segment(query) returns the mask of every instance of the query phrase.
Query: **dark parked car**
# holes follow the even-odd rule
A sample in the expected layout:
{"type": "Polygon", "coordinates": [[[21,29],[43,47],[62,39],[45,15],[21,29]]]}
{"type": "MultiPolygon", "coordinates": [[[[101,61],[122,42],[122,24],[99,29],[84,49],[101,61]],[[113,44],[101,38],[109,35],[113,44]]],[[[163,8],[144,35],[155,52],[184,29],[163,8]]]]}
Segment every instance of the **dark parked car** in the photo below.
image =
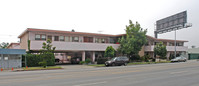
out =
{"type": "Polygon", "coordinates": [[[118,65],[119,66],[123,65],[126,66],[129,62],[129,58],[128,58],[124,56],[122,57],[115,57],[110,60],[105,62],[105,66],[114,66],[118,65]]]}
{"type": "Polygon", "coordinates": [[[177,58],[171,59],[171,62],[186,62],[187,59],[184,57],[175,57],[177,58]]]}

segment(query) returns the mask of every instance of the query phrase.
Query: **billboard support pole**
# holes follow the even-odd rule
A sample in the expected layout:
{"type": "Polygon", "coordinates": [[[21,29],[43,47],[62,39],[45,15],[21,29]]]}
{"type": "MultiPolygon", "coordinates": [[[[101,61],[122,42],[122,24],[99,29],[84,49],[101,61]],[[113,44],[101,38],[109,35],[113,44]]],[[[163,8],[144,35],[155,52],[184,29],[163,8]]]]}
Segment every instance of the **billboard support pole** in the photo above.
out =
{"type": "Polygon", "coordinates": [[[175,30],[175,45],[174,43],[175,47],[175,56],[174,56],[176,59],[176,28],[175,30]]]}
{"type": "Polygon", "coordinates": [[[155,37],[157,40],[158,36],[158,35],[156,31],[155,31],[154,35],[155,33],[155,37]]]}

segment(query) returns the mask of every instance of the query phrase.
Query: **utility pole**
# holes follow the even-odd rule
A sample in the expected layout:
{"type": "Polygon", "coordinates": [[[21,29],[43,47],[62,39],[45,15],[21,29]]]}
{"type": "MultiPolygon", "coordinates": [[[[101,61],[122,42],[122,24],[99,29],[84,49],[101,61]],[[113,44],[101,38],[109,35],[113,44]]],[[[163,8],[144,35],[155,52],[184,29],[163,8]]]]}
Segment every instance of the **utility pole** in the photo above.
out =
{"type": "Polygon", "coordinates": [[[176,28],[175,31],[175,44],[174,42],[175,48],[175,59],[176,57],[176,28]]]}

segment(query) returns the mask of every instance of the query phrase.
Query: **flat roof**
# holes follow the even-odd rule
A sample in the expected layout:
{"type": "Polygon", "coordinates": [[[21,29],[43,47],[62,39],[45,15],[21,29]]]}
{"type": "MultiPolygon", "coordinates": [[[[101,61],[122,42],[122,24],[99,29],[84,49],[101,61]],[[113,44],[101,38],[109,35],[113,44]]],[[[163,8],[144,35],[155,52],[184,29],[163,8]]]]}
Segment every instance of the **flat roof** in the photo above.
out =
{"type": "MultiPolygon", "coordinates": [[[[42,32],[57,33],[66,33],[71,34],[84,35],[88,35],[101,36],[116,37],[124,36],[127,34],[120,34],[116,35],[106,34],[93,33],[81,32],[77,32],[67,31],[55,30],[43,29],[31,28],[27,28],[24,32],[19,35],[18,38],[20,38],[26,33],[30,31],[37,32],[42,32]]],[[[149,38],[150,38],[154,40],[155,41],[163,41],[174,42],[175,40],[169,39],[158,39],[151,36],[146,35],[148,39],[149,38]]],[[[177,40],[175,41],[178,42],[187,42],[189,41],[181,40],[177,40]]]]}

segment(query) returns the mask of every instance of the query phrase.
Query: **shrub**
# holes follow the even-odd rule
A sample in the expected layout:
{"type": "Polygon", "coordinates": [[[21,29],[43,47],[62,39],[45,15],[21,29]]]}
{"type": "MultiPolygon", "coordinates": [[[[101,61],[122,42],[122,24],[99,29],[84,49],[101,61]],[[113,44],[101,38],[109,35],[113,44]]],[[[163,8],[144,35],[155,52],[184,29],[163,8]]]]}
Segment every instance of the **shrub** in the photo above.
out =
{"type": "Polygon", "coordinates": [[[107,58],[98,58],[97,60],[97,64],[103,64],[109,59],[107,58]]]}
{"type": "Polygon", "coordinates": [[[26,62],[28,67],[42,66],[39,64],[42,60],[42,62],[45,61],[46,61],[46,64],[50,66],[54,66],[55,64],[55,58],[53,53],[47,53],[43,54],[27,54],[23,56],[22,60],[24,63],[24,67],[25,65],[25,59],[26,57],[26,62]]]}
{"type": "Polygon", "coordinates": [[[50,66],[54,66],[55,64],[55,59],[54,54],[50,52],[45,52],[47,53],[40,54],[40,57],[43,59],[39,62],[44,61],[46,61],[47,65],[50,66]]]}
{"type": "Polygon", "coordinates": [[[129,58],[131,62],[132,61],[140,61],[140,56],[136,54],[133,55],[129,58]]]}
{"type": "Polygon", "coordinates": [[[47,62],[45,61],[41,61],[43,62],[39,62],[39,66],[40,65],[44,68],[48,67],[47,66],[47,62]]]}
{"type": "Polygon", "coordinates": [[[88,57],[85,61],[86,64],[91,63],[91,59],[89,58],[88,57]]]}
{"type": "Polygon", "coordinates": [[[149,57],[149,55],[145,55],[141,57],[140,60],[145,62],[149,62],[150,55],[149,57]]]}
{"type": "Polygon", "coordinates": [[[86,62],[84,61],[80,61],[80,64],[84,64],[86,62]]]}
{"type": "Polygon", "coordinates": [[[43,60],[42,59],[39,55],[32,54],[28,54],[24,55],[24,59],[23,57],[24,61],[25,64],[25,57],[26,59],[27,66],[32,67],[36,66],[40,66],[38,63],[43,60]]]}

